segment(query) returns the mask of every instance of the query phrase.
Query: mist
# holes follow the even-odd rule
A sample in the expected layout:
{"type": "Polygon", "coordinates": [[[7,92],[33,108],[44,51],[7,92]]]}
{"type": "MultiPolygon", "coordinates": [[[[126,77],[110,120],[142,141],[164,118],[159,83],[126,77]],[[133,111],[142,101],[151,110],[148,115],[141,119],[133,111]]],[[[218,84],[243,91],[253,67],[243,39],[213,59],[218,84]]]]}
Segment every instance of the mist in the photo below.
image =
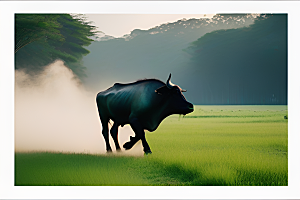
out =
{"type": "MultiPolygon", "coordinates": [[[[29,75],[24,71],[16,70],[15,75],[15,152],[21,152],[44,151],[56,152],[73,153],[101,154],[105,153],[105,143],[101,131],[102,129],[95,100],[96,94],[86,91],[79,80],[74,75],[70,69],[66,67],[62,61],[57,61],[47,66],[44,71],[37,75],[29,75]]],[[[119,142],[121,147],[129,139],[129,136],[134,134],[130,127],[127,125],[119,129],[119,142]]],[[[136,155],[143,155],[142,146],[140,142],[130,150],[125,153],[123,148],[121,154],[136,155]]],[[[115,148],[112,138],[110,136],[110,144],[114,152],[115,148]]],[[[105,89],[100,86],[99,91],[105,89]]]]}

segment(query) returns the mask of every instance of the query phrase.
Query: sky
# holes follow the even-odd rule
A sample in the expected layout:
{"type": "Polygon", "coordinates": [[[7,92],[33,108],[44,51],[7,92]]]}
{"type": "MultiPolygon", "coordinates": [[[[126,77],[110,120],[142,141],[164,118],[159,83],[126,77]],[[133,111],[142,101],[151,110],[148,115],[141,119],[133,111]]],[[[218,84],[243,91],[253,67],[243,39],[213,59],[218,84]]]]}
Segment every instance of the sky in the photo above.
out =
{"type": "Polygon", "coordinates": [[[117,37],[121,37],[127,34],[130,34],[131,30],[138,29],[147,30],[153,27],[158,26],[165,23],[172,23],[184,18],[188,19],[193,18],[211,18],[215,14],[85,14],[87,21],[94,21],[93,25],[95,25],[98,27],[98,31],[102,31],[106,35],[117,37]]]}

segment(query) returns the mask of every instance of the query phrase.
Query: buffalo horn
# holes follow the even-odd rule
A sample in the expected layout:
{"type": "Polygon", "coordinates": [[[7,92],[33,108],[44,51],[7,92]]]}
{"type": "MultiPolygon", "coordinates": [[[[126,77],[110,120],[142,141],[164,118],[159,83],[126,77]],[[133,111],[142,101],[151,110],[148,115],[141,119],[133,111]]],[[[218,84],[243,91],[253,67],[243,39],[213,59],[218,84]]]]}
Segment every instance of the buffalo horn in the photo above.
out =
{"type": "Polygon", "coordinates": [[[166,86],[170,89],[172,89],[174,86],[173,82],[172,84],[170,80],[171,78],[171,72],[169,76],[169,77],[166,83],[166,86]]]}
{"type": "Polygon", "coordinates": [[[181,92],[187,92],[187,90],[181,90],[181,92]]]}

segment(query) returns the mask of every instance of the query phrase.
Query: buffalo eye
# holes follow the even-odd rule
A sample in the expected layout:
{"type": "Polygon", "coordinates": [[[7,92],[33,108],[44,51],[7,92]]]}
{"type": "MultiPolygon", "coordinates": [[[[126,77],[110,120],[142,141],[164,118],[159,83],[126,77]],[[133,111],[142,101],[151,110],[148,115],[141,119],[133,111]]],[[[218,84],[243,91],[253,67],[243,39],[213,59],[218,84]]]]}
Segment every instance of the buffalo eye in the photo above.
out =
{"type": "Polygon", "coordinates": [[[174,87],[173,89],[173,93],[180,93],[180,89],[178,87],[174,87]]]}
{"type": "Polygon", "coordinates": [[[163,86],[155,90],[156,93],[160,95],[166,95],[170,93],[170,89],[169,89],[165,86],[167,85],[163,86]]]}

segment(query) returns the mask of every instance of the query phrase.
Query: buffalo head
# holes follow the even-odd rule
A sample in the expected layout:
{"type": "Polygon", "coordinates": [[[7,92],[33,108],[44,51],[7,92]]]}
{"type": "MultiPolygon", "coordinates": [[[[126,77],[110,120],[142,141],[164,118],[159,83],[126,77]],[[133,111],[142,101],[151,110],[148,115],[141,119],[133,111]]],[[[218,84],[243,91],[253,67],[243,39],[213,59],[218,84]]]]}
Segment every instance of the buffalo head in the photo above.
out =
{"type": "Polygon", "coordinates": [[[186,90],[181,89],[179,86],[172,83],[171,82],[171,73],[165,85],[161,87],[154,91],[157,93],[157,94],[162,96],[167,102],[168,107],[173,114],[187,114],[193,112],[194,108],[193,109],[193,104],[189,103],[181,92],[186,92],[186,90]]]}

